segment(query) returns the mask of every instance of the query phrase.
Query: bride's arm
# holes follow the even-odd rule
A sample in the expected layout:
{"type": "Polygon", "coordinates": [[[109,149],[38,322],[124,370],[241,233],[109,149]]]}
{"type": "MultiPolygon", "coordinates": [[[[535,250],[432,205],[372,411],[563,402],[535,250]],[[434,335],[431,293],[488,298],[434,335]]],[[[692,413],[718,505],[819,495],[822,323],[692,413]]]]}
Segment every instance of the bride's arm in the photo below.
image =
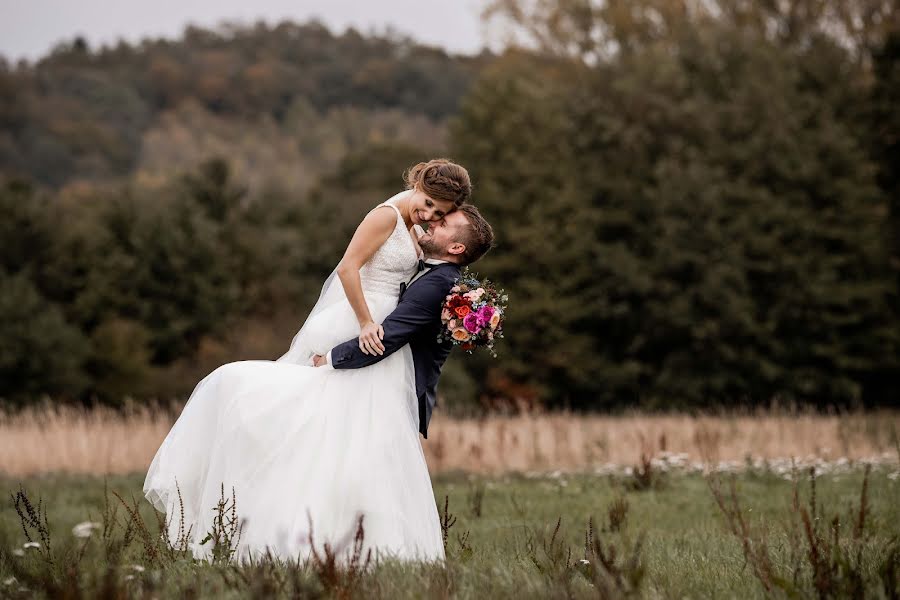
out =
{"type": "Polygon", "coordinates": [[[374,323],[363,293],[359,270],[368,261],[391,234],[397,222],[394,210],[388,207],[382,207],[371,212],[361,223],[354,234],[337,268],[337,274],[342,284],[347,298],[360,324],[359,346],[364,353],[383,354],[384,347],[381,341],[383,337],[383,330],[379,324],[374,323]]]}

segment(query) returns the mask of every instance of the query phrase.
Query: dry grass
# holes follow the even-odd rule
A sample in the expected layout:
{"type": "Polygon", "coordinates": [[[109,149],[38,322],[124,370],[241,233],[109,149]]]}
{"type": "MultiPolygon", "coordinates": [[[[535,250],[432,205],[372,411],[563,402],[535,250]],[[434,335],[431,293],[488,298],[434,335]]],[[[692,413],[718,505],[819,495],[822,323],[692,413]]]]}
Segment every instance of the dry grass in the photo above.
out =
{"type": "Polygon", "coordinates": [[[606,464],[631,465],[638,463],[642,456],[656,456],[663,452],[686,454],[694,460],[710,463],[729,461],[745,462],[748,457],[767,459],[814,456],[828,461],[843,458],[855,460],[897,452],[897,433],[900,429],[900,411],[881,411],[872,413],[858,412],[840,415],[764,413],[738,416],[705,416],[637,414],[622,416],[555,414],[524,415],[470,420],[435,419],[432,433],[424,444],[429,465],[433,471],[462,470],[490,473],[510,471],[583,470],[606,464]]]}
{"type": "Polygon", "coordinates": [[[103,474],[122,474],[148,468],[154,454],[173,423],[172,416],[165,411],[146,408],[132,408],[121,412],[105,408],[87,410],[71,407],[45,407],[24,410],[12,415],[0,413],[0,471],[13,475],[29,475],[52,472],[103,474]]]}
{"type": "MultiPolygon", "coordinates": [[[[431,424],[430,436],[423,444],[431,473],[460,470],[478,473],[586,470],[609,464],[634,465],[644,456],[655,456],[663,452],[687,454],[692,460],[707,462],[744,461],[748,459],[809,458],[858,460],[891,454],[897,461],[900,410],[829,415],[772,412],[749,415],[711,416],[666,415],[584,416],[560,413],[493,416],[482,419],[454,419],[438,414],[431,424]]],[[[0,473],[22,476],[53,472],[121,474],[145,470],[174,420],[176,412],[135,406],[122,412],[106,409],[85,410],[67,407],[46,407],[13,414],[0,413],[0,473]]]]}

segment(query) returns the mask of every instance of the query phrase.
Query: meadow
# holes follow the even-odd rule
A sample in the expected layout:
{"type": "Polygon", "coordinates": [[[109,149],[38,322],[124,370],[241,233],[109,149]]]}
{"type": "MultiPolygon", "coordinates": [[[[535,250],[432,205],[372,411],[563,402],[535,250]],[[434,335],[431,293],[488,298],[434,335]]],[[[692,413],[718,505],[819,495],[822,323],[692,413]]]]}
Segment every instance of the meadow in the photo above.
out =
{"type": "Polygon", "coordinates": [[[227,559],[236,531],[229,528],[230,496],[210,511],[209,531],[218,549],[213,564],[194,562],[183,548],[163,542],[157,514],[142,497],[143,472],[181,407],[90,410],[47,406],[0,414],[0,485],[4,498],[0,514],[0,597],[462,597],[645,597],[649,598],[772,597],[899,597],[900,588],[900,415],[897,411],[822,413],[780,410],[689,415],[632,413],[616,416],[534,413],[463,419],[440,414],[423,443],[446,536],[447,563],[408,565],[364,558],[342,566],[326,555],[302,564],[235,565],[227,559]]]}
{"type": "Polygon", "coordinates": [[[240,567],[227,562],[228,527],[215,534],[222,551],[213,563],[196,563],[176,548],[167,549],[157,536],[155,512],[141,497],[142,474],[119,476],[52,475],[0,478],[0,487],[7,492],[0,517],[0,597],[213,597],[538,598],[882,597],[895,599],[900,591],[900,481],[896,464],[876,466],[852,463],[780,473],[766,468],[746,468],[737,473],[700,473],[660,465],[614,474],[566,474],[483,476],[449,473],[434,477],[435,496],[445,528],[448,559],[445,564],[405,564],[360,559],[341,568],[326,556],[301,564],[277,564],[266,561],[240,567]],[[13,504],[17,495],[24,526],[13,504]]]}

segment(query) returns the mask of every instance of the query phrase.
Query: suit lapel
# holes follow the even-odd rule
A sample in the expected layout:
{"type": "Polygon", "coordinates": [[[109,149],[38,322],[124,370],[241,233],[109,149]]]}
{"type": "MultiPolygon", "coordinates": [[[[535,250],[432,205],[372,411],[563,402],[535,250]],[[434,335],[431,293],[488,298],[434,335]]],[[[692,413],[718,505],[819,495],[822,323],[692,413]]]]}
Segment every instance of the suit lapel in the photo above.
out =
{"type": "Polygon", "coordinates": [[[440,270],[452,267],[456,272],[456,276],[459,277],[460,267],[455,263],[447,262],[431,266],[431,264],[427,271],[409,284],[401,284],[401,288],[400,297],[402,297],[408,289],[423,279],[432,275],[436,272],[440,270]]]}

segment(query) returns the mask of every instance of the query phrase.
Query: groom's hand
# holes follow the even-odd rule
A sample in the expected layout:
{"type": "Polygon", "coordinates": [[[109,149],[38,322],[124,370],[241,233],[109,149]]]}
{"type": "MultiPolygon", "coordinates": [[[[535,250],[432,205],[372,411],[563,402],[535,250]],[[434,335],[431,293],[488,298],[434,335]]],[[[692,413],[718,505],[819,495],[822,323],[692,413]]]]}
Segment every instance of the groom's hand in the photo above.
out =
{"type": "Polygon", "coordinates": [[[323,366],[327,364],[327,362],[324,356],[315,354],[313,358],[313,363],[315,367],[319,367],[323,366]]]}

